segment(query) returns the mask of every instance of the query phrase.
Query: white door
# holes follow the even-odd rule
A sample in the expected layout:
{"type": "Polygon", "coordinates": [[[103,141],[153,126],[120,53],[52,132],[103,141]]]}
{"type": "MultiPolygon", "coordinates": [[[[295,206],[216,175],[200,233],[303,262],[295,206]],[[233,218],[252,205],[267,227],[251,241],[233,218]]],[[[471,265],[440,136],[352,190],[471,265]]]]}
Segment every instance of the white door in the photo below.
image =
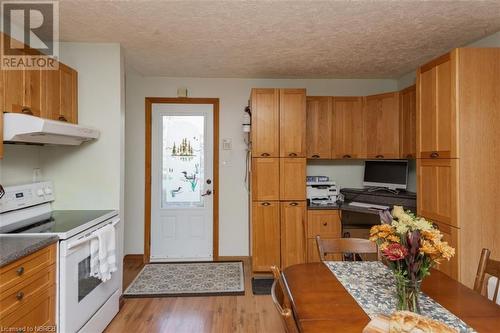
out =
{"type": "Polygon", "coordinates": [[[171,261],[212,260],[213,256],[213,144],[213,104],[174,104],[160,103],[152,105],[152,147],[151,222],[151,261],[171,261]]]}

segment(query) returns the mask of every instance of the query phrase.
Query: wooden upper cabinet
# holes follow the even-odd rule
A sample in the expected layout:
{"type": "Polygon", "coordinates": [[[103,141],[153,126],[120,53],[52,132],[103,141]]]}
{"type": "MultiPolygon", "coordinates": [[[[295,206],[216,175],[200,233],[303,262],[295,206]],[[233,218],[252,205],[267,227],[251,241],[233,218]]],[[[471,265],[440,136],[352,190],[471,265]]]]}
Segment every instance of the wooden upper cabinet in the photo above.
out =
{"type": "Polygon", "coordinates": [[[416,159],[416,86],[414,85],[400,91],[399,101],[400,117],[400,157],[404,159],[416,159]]]}
{"type": "Polygon", "coordinates": [[[279,158],[252,158],[252,177],[251,175],[252,183],[251,185],[252,189],[252,200],[258,201],[271,200],[279,200],[280,192],[279,181],[280,173],[279,158]]]}
{"type": "Polygon", "coordinates": [[[58,120],[74,123],[78,122],[77,102],[78,91],[77,93],[78,86],[78,82],[77,71],[61,63],[59,64],[60,82],[60,94],[61,102],[60,113],[58,117],[58,120]]]}
{"type": "Polygon", "coordinates": [[[456,80],[452,64],[455,63],[455,52],[445,55],[421,67],[417,72],[417,157],[422,158],[458,158],[457,145],[457,116],[453,90],[456,80]]]}
{"type": "Polygon", "coordinates": [[[332,143],[332,133],[333,117],[331,97],[315,97],[307,96],[307,119],[306,124],[307,158],[316,159],[330,159],[332,156],[332,151],[331,147],[332,143]]]}
{"type": "Polygon", "coordinates": [[[29,115],[40,116],[42,107],[41,86],[41,70],[2,70],[1,72],[3,84],[2,95],[0,103],[4,112],[24,113],[29,115]]]}
{"type": "Polygon", "coordinates": [[[338,159],[342,158],[346,159],[353,158],[361,159],[366,157],[366,143],[364,125],[364,120],[363,97],[332,97],[333,120],[332,129],[332,158],[338,159]]]}
{"type": "Polygon", "coordinates": [[[42,113],[42,117],[47,119],[58,120],[59,116],[61,113],[61,103],[60,74],[60,70],[47,70],[42,73],[43,107],[42,113]]]}
{"type": "Polygon", "coordinates": [[[418,215],[422,216],[431,220],[436,221],[457,227],[459,227],[459,221],[457,220],[458,180],[458,159],[417,159],[417,199],[418,215]]]}
{"type": "Polygon", "coordinates": [[[399,92],[387,93],[369,96],[365,97],[365,125],[367,144],[367,158],[388,159],[399,158],[400,154],[399,141],[399,128],[400,124],[399,117],[399,92]]]}
{"type": "Polygon", "coordinates": [[[78,87],[77,78],[77,72],[69,67],[59,62],[59,69],[43,71],[42,77],[43,79],[43,91],[44,108],[42,117],[50,119],[73,123],[78,123],[77,100],[77,91],[78,87]]]}
{"type": "Polygon", "coordinates": [[[306,157],[306,89],[280,89],[279,124],[279,135],[280,157],[306,157]]]}
{"type": "Polygon", "coordinates": [[[287,202],[281,202],[281,210],[280,214],[281,218],[281,264],[283,269],[289,266],[306,262],[306,241],[305,234],[306,212],[306,201],[289,201],[287,202]]]}
{"type": "Polygon", "coordinates": [[[252,203],[252,266],[252,270],[256,272],[266,272],[270,271],[270,267],[275,265],[279,268],[281,263],[280,256],[280,203],[271,201],[258,202],[256,201],[252,203]]]}
{"type": "Polygon", "coordinates": [[[306,200],[306,158],[280,158],[280,200],[306,200]]]}
{"type": "Polygon", "coordinates": [[[279,89],[264,89],[259,88],[255,89],[252,89],[251,96],[252,127],[251,131],[252,149],[252,157],[279,157],[279,120],[280,116],[279,109],[279,89]]]}

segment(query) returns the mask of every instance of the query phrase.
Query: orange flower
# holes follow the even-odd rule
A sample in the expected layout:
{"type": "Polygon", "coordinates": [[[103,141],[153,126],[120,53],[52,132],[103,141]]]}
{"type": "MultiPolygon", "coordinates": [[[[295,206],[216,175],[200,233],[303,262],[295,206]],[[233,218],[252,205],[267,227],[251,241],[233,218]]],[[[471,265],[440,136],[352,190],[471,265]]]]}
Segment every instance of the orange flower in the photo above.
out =
{"type": "Polygon", "coordinates": [[[430,229],[432,230],[425,230],[421,232],[422,237],[427,240],[434,242],[438,242],[441,241],[442,237],[442,235],[439,230],[435,229],[430,229]]]}
{"type": "Polygon", "coordinates": [[[426,240],[423,240],[420,247],[419,251],[425,255],[427,255],[431,257],[433,260],[439,253],[439,252],[434,245],[430,242],[426,240]]]}
{"type": "Polygon", "coordinates": [[[395,235],[388,235],[386,239],[388,240],[396,243],[400,243],[400,237],[399,237],[395,235]]]}
{"type": "Polygon", "coordinates": [[[449,246],[447,242],[439,242],[435,244],[435,246],[437,250],[440,254],[443,259],[450,260],[455,254],[455,249],[450,246],[449,246]]]}

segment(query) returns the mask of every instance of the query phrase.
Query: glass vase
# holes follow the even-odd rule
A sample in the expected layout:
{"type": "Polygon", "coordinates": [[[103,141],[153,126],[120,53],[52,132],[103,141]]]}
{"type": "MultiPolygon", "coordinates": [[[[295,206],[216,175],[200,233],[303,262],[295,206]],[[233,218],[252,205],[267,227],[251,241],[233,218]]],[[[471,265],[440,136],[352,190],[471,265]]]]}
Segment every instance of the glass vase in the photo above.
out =
{"type": "Polygon", "coordinates": [[[421,280],[413,281],[400,277],[396,277],[396,285],[397,307],[397,311],[410,311],[419,314],[421,313],[419,298],[421,289],[421,280]]]}

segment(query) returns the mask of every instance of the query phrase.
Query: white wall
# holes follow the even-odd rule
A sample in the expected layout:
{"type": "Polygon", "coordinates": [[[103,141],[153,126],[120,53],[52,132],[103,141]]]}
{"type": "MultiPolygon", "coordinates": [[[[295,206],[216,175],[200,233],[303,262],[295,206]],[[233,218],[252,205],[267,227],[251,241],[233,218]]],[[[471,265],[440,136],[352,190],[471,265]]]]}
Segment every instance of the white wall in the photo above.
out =
{"type": "Polygon", "coordinates": [[[251,87],[298,87],[307,88],[307,95],[365,95],[397,90],[396,80],[282,80],[260,79],[211,79],[143,77],[128,72],[127,76],[126,105],[126,155],[125,218],[126,222],[125,239],[125,253],[143,253],[144,222],[144,148],[145,128],[144,109],[145,97],[176,97],[177,87],[188,87],[189,97],[211,97],[220,99],[220,139],[229,138],[233,140],[233,151],[220,150],[220,206],[219,231],[220,235],[219,254],[229,256],[248,255],[249,246],[248,241],[248,194],[244,182],[246,145],[244,143],[241,128],[243,109],[247,104],[251,87]]]}
{"type": "Polygon", "coordinates": [[[59,209],[119,209],[120,201],[120,169],[122,164],[121,137],[123,131],[122,112],[122,83],[123,71],[121,63],[121,50],[119,44],[62,43],[61,48],[61,60],[78,71],[79,97],[79,123],[94,127],[102,131],[97,141],[85,144],[78,147],[42,147],[41,156],[42,171],[44,178],[52,180],[55,188],[56,198],[54,208],[59,209]]]}

